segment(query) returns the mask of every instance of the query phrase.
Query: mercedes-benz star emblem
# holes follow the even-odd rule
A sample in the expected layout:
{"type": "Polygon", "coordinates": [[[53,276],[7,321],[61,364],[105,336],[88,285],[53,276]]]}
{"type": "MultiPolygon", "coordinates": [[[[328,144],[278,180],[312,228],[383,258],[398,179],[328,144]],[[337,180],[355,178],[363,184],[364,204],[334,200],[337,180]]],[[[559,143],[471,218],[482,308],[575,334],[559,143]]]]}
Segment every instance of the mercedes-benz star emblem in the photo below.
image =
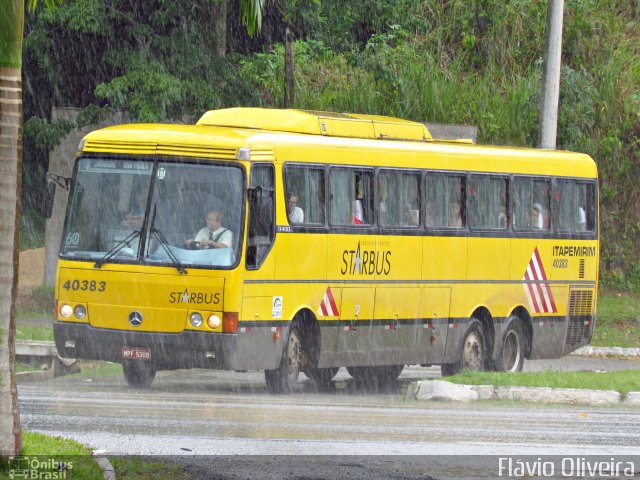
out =
{"type": "Polygon", "coordinates": [[[143,317],[141,313],[137,311],[134,311],[129,314],[129,323],[134,327],[138,327],[141,325],[143,321],[143,317]]]}

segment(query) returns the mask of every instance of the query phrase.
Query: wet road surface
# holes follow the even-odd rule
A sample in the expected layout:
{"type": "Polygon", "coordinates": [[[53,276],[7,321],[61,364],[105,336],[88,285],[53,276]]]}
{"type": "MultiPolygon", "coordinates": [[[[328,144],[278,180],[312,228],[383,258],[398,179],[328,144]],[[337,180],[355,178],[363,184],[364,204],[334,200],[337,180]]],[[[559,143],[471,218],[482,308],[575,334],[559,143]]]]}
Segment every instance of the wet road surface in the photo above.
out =
{"type": "MultiPolygon", "coordinates": [[[[494,454],[543,455],[611,455],[634,454],[640,450],[640,410],[629,407],[538,406],[496,402],[465,404],[404,401],[403,389],[411,380],[440,377],[438,368],[407,367],[397,383],[381,391],[357,384],[342,369],[330,391],[316,392],[312,382],[304,379],[298,392],[292,395],[268,395],[262,372],[231,372],[196,370],[159,373],[150,390],[133,390],[119,377],[84,379],[70,376],[42,383],[19,385],[20,403],[23,427],[28,430],[63,435],[112,454],[171,455],[434,455],[490,455],[494,454]]],[[[571,369],[589,369],[640,368],[640,362],[610,361],[570,358],[571,369]]],[[[548,361],[526,363],[528,370],[554,368],[548,361]]]]}

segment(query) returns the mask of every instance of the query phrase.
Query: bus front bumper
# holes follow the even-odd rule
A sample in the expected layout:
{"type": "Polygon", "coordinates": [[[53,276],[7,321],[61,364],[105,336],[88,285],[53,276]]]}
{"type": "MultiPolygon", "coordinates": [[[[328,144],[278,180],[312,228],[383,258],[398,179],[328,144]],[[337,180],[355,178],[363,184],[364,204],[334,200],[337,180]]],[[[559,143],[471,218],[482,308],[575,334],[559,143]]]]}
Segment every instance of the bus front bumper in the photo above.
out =
{"type": "MultiPolygon", "coordinates": [[[[187,368],[199,368],[241,370],[264,368],[265,354],[273,356],[272,352],[260,352],[245,348],[239,335],[207,332],[187,331],[172,333],[141,332],[95,328],[90,325],[55,321],[54,326],[54,335],[57,351],[62,357],[93,360],[101,360],[121,363],[131,356],[131,351],[140,359],[152,362],[157,370],[169,370],[187,368]]],[[[273,359],[276,365],[280,355],[273,359]]]]}

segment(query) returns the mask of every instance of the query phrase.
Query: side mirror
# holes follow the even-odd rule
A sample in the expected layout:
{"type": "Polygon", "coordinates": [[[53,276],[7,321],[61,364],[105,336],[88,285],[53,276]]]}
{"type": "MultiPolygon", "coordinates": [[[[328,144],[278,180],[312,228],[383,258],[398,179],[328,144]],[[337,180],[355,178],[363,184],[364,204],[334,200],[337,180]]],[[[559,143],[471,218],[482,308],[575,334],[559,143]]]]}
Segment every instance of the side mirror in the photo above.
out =
{"type": "Polygon", "coordinates": [[[51,219],[54,202],[56,187],[56,182],[48,177],[44,194],[42,212],[43,216],[47,219],[51,219]]]}
{"type": "Polygon", "coordinates": [[[46,185],[41,214],[47,219],[51,218],[56,190],[56,184],[59,185],[67,191],[69,191],[71,182],[71,178],[63,177],[49,172],[46,176],[46,185]]]}

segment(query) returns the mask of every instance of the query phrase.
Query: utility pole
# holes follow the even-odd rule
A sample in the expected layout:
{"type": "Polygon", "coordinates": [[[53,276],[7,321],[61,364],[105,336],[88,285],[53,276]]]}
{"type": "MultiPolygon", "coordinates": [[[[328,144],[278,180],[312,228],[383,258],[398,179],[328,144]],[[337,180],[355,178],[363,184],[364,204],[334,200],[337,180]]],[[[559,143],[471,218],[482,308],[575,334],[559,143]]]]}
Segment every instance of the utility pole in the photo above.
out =
{"type": "Polygon", "coordinates": [[[295,100],[294,81],[294,40],[293,35],[289,27],[287,26],[285,36],[285,64],[284,93],[283,104],[284,108],[293,108],[295,100]]]}
{"type": "Polygon", "coordinates": [[[564,0],[548,0],[548,7],[545,40],[545,52],[541,92],[541,103],[539,115],[539,148],[548,149],[556,149],[556,143],[558,111],[560,80],[560,75],[562,40],[563,8],[564,0]]]}

